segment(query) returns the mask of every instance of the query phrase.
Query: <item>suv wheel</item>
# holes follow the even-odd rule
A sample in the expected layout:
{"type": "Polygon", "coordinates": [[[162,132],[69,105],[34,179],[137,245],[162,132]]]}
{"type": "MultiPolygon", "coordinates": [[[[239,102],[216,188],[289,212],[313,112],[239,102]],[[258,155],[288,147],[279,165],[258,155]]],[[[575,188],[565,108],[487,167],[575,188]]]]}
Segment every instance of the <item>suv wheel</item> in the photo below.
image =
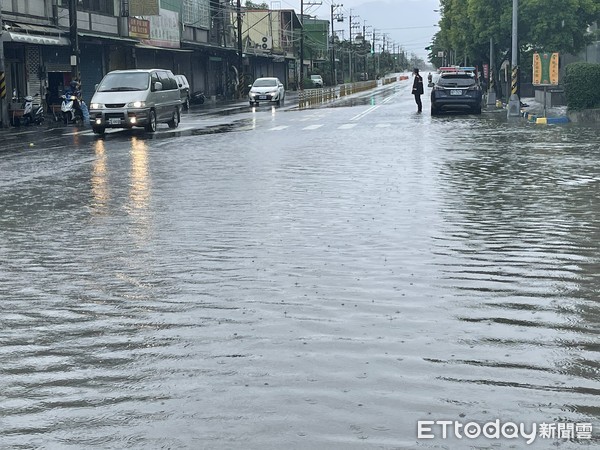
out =
{"type": "Polygon", "coordinates": [[[157,128],[157,122],[156,113],[154,110],[150,110],[149,114],[148,123],[145,127],[146,132],[155,132],[157,128]]]}
{"type": "Polygon", "coordinates": [[[190,108],[190,101],[189,96],[186,96],[186,97],[183,104],[185,110],[189,110],[190,108]]]}
{"type": "Polygon", "coordinates": [[[180,121],[180,117],[179,108],[176,108],[176,109],[173,114],[172,120],[168,122],[168,124],[169,128],[174,129],[178,127],[180,121]]]}

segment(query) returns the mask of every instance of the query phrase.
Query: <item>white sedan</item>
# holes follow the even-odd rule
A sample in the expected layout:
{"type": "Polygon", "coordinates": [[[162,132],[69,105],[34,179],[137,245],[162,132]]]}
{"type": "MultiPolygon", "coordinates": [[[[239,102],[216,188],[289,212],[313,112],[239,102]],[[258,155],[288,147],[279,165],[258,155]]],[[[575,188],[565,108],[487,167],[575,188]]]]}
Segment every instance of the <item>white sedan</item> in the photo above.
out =
{"type": "Polygon", "coordinates": [[[284,101],[285,95],[285,88],[279,79],[274,77],[257,78],[250,87],[249,96],[249,100],[250,106],[257,105],[261,102],[273,102],[279,105],[284,101]]]}

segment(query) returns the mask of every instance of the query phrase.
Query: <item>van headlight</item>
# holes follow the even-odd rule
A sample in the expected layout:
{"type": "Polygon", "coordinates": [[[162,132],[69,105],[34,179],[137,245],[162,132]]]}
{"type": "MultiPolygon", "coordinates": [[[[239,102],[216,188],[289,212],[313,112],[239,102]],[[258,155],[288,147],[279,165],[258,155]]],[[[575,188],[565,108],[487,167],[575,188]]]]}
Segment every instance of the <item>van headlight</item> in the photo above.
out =
{"type": "Polygon", "coordinates": [[[103,105],[99,103],[91,103],[90,105],[90,109],[102,109],[103,107],[103,105]]]}
{"type": "Polygon", "coordinates": [[[142,108],[146,105],[144,101],[134,101],[136,102],[131,102],[127,104],[127,107],[132,108],[142,108]]]}

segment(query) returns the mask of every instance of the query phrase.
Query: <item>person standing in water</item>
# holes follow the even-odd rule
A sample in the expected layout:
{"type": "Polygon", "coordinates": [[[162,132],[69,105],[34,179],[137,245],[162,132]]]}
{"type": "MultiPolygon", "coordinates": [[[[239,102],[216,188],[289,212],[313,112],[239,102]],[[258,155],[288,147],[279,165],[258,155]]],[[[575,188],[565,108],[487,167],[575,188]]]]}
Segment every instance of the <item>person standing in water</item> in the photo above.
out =
{"type": "Polygon", "coordinates": [[[421,96],[424,92],[423,84],[423,80],[419,73],[419,69],[414,67],[413,72],[414,78],[412,92],[415,98],[416,103],[418,108],[417,112],[422,112],[422,107],[421,96]]]}

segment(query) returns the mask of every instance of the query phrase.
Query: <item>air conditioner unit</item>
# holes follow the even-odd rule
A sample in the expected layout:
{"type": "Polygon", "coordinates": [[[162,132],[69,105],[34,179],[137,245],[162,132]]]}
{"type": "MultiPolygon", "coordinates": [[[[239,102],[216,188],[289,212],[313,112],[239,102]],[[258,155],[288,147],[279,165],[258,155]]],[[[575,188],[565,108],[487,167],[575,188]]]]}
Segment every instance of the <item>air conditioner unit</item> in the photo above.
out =
{"type": "Polygon", "coordinates": [[[263,36],[261,40],[261,48],[264,50],[271,50],[273,45],[273,41],[272,36],[263,36]]]}

